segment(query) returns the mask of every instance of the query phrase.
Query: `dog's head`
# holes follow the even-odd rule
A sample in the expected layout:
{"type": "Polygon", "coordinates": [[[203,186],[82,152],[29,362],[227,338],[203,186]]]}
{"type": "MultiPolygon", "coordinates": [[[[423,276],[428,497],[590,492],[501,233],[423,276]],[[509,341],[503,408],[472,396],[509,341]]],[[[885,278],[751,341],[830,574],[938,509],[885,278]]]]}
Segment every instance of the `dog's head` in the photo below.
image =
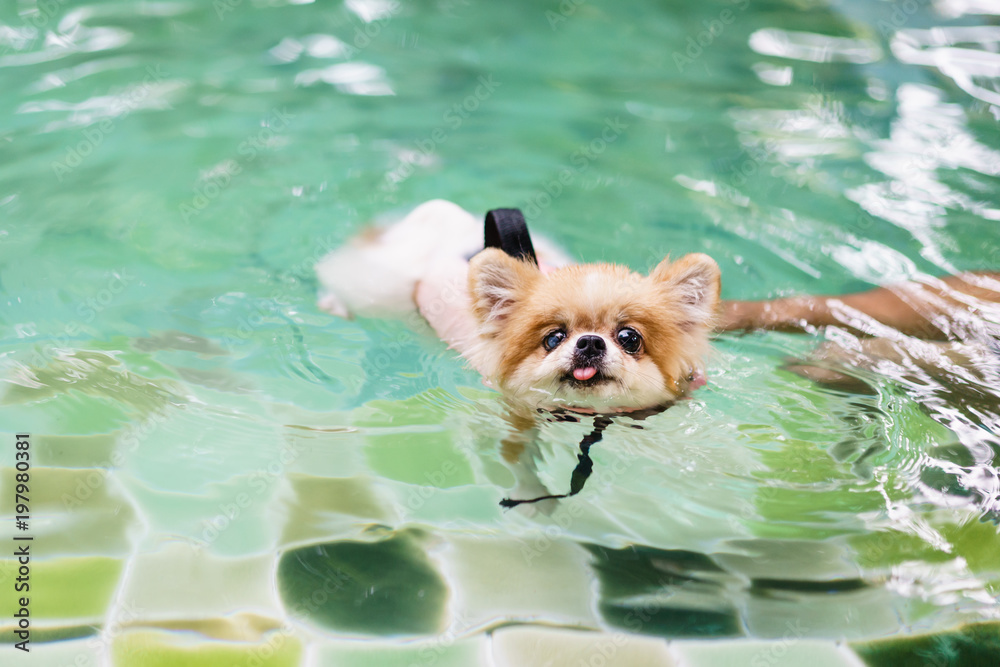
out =
{"type": "Polygon", "coordinates": [[[544,274],[533,263],[512,258],[498,249],[485,249],[470,261],[469,290],[485,353],[496,370],[494,379],[503,392],[543,409],[563,408],[609,412],[653,407],[674,400],[685,393],[693,375],[699,373],[719,302],[720,276],[717,264],[705,254],[690,254],[673,263],[665,259],[646,277],[620,266],[607,264],[573,265],[544,274]]]}

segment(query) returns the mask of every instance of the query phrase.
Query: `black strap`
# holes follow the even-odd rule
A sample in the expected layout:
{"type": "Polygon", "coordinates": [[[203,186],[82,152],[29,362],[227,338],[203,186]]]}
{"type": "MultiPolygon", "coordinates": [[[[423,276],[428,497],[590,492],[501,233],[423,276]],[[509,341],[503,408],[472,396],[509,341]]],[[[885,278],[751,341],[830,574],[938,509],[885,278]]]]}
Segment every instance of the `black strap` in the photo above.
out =
{"type": "Polygon", "coordinates": [[[594,420],[594,427],[591,433],[584,437],[580,443],[581,454],[578,455],[578,463],[571,476],[570,492],[566,494],[552,494],[529,499],[515,499],[505,498],[500,501],[500,506],[508,509],[523,504],[528,504],[550,499],[557,499],[566,498],[578,494],[593,471],[593,461],[590,457],[589,452],[592,445],[602,440],[604,430],[613,423],[612,418],[605,415],[597,415],[594,420]]]}
{"type": "Polygon", "coordinates": [[[518,259],[528,259],[537,266],[537,259],[523,213],[518,209],[494,209],[487,212],[485,219],[484,248],[495,247],[518,259]]]}

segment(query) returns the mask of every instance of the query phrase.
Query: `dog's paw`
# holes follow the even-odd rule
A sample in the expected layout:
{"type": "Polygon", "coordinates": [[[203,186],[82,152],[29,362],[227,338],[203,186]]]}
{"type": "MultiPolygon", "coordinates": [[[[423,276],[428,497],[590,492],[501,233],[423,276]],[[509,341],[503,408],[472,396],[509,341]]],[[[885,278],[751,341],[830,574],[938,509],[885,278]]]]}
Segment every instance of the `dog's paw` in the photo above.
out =
{"type": "Polygon", "coordinates": [[[347,319],[351,318],[351,313],[339,298],[333,293],[328,292],[321,295],[318,301],[317,305],[319,309],[330,314],[347,319]]]}

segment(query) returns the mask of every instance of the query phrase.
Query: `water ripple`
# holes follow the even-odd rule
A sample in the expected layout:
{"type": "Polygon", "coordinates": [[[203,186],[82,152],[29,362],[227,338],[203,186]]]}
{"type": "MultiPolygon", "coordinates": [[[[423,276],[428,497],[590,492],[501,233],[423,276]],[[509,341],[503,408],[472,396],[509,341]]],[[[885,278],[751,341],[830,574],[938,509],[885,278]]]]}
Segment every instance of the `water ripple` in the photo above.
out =
{"type": "Polygon", "coordinates": [[[380,67],[367,63],[356,61],[334,65],[323,69],[313,69],[305,70],[296,75],[295,80],[296,85],[308,87],[323,82],[331,85],[341,92],[354,95],[373,96],[396,95],[387,78],[385,70],[380,67]]]}
{"type": "Polygon", "coordinates": [[[991,104],[1000,104],[1000,55],[996,52],[1000,44],[1000,27],[988,26],[972,26],[968,27],[936,27],[930,30],[900,30],[891,42],[892,53],[903,62],[936,68],[972,97],[991,104]]]}
{"type": "Polygon", "coordinates": [[[882,58],[881,48],[869,40],[830,36],[813,33],[789,31],[776,28],[766,28],[750,34],[749,45],[755,52],[764,55],[813,62],[833,62],[872,63],[882,58]]]}

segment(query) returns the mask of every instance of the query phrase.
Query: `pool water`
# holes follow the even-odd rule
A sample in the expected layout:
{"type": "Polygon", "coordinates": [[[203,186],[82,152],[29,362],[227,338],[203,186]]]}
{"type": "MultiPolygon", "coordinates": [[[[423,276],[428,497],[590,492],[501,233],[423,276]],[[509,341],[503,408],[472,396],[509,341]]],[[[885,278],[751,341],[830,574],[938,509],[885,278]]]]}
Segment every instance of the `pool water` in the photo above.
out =
{"type": "Polygon", "coordinates": [[[752,299],[804,293],[842,293],[909,278],[1000,266],[1000,8],[989,0],[708,0],[703,2],[298,0],[126,1],[19,0],[0,5],[0,412],[4,540],[31,535],[30,655],[15,648],[17,561],[2,560],[3,664],[113,665],[922,664],[996,664],[1000,654],[999,393],[994,386],[867,375],[872,392],[855,393],[816,386],[784,367],[838,333],[719,335],[713,343],[708,387],[657,416],[616,419],[590,453],[595,469],[578,496],[505,511],[499,501],[531,490],[565,494],[591,421],[546,421],[528,452],[536,476],[525,478],[503,458],[501,442],[509,431],[503,401],[418,322],[333,318],[317,309],[314,262],[374,221],[392,219],[427,199],[446,198],[474,212],[519,205],[532,225],[582,261],[613,261],[646,271],[667,255],[708,252],[722,268],[724,298],[752,299]],[[30,435],[29,522],[16,525],[16,434],[30,435]]]}

